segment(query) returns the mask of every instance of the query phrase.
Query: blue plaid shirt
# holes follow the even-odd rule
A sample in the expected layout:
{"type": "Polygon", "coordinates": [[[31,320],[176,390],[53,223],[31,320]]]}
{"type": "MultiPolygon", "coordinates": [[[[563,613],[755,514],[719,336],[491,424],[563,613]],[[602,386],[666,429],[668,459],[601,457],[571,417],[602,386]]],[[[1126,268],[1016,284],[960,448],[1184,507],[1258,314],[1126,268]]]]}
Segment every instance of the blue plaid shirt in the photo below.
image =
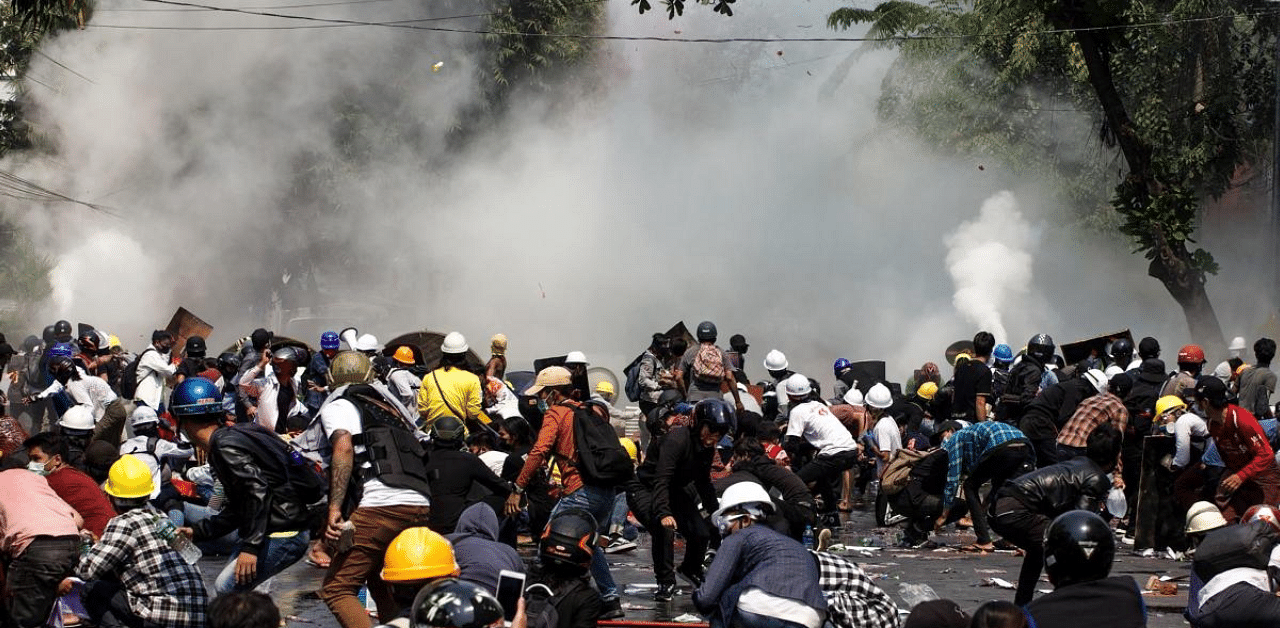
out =
{"type": "Polygon", "coordinates": [[[943,443],[943,448],[947,451],[949,464],[945,487],[942,498],[944,508],[949,508],[957,495],[962,475],[967,474],[983,457],[989,450],[1010,441],[1027,439],[1020,430],[1005,423],[996,421],[986,421],[974,424],[955,433],[943,443]]]}

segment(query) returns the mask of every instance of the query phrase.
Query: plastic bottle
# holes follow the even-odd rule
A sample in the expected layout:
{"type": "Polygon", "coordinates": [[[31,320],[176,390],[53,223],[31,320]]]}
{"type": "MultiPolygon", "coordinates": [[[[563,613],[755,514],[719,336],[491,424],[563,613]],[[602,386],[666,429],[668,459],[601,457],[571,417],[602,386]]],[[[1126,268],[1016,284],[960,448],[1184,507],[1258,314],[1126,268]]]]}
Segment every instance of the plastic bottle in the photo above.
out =
{"type": "Polygon", "coordinates": [[[802,539],[802,543],[806,548],[813,549],[814,547],[814,535],[812,525],[807,525],[804,531],[802,539]]]}
{"type": "Polygon", "coordinates": [[[166,517],[158,516],[154,522],[156,534],[163,540],[175,551],[179,553],[187,564],[196,565],[202,556],[202,552],[187,536],[178,533],[171,520],[166,517]]]}
{"type": "Polygon", "coordinates": [[[922,602],[934,600],[938,599],[938,596],[930,586],[926,584],[919,584],[901,583],[899,587],[899,593],[906,605],[905,608],[910,609],[922,602]]]}

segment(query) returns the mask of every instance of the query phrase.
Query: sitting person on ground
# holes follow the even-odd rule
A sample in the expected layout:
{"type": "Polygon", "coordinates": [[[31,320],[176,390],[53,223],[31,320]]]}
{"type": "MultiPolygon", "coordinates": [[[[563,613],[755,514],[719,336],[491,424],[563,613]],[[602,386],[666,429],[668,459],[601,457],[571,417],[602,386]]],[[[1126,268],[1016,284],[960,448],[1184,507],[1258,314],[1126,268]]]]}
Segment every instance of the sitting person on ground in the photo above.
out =
{"type": "MultiPolygon", "coordinates": [[[[1225,527],[1229,525],[1216,505],[1207,501],[1201,501],[1192,505],[1186,516],[1185,532],[1187,536],[1188,549],[1187,554],[1194,557],[1196,550],[1210,532],[1225,527]]],[[[1193,614],[1197,614],[1199,607],[1199,592],[1203,587],[1204,581],[1199,578],[1193,570],[1190,576],[1188,588],[1188,604],[1182,615],[1189,621],[1193,614]]]]}
{"type": "Polygon", "coordinates": [[[1280,547],[1275,543],[1280,535],[1280,512],[1273,506],[1260,504],[1248,509],[1240,524],[1221,527],[1206,534],[1196,551],[1192,569],[1193,577],[1205,583],[1195,593],[1195,599],[1189,599],[1186,616],[1194,628],[1260,628],[1280,625],[1280,598],[1276,594],[1276,587],[1270,573],[1280,569],[1280,547]]]}
{"type": "Polygon", "coordinates": [[[459,517],[455,532],[445,537],[453,546],[461,568],[459,578],[478,584],[496,594],[500,572],[504,570],[520,573],[525,573],[524,563],[514,548],[498,541],[499,523],[496,513],[490,505],[482,502],[470,505],[459,517]]]}
{"type": "Polygon", "coordinates": [[[412,617],[416,606],[415,597],[424,586],[440,580],[456,578],[460,573],[453,546],[442,536],[426,527],[411,527],[403,530],[389,543],[385,554],[380,577],[390,590],[390,597],[394,600],[395,608],[389,612],[385,610],[379,613],[387,625],[397,628],[413,628],[414,624],[412,617]]]}
{"type": "Polygon", "coordinates": [[[820,585],[817,563],[805,547],[798,542],[764,525],[757,525],[773,508],[773,501],[761,485],[743,481],[727,489],[712,521],[725,538],[706,573],[706,581],[693,593],[693,602],[698,611],[708,616],[713,628],[740,626],[747,628],[821,628],[826,619],[828,607],[820,585]]]}
{"type": "Polygon", "coordinates": [[[1105,626],[1109,628],[1134,628],[1147,626],[1146,607],[1137,583],[1131,576],[1108,577],[1115,557],[1116,543],[1114,533],[1100,516],[1091,512],[1076,510],[1058,516],[1049,527],[1045,539],[1045,569],[1055,590],[1036,599],[1024,608],[1030,623],[1039,628],[1077,628],[1081,626],[1105,626]]]}

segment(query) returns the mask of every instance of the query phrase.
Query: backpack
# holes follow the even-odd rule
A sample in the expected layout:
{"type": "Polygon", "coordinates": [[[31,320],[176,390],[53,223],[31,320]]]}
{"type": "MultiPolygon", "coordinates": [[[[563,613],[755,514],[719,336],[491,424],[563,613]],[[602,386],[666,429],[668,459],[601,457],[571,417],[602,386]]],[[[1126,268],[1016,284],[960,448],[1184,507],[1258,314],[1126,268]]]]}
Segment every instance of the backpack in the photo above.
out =
{"type": "Polygon", "coordinates": [[[328,494],[329,484],[324,474],[290,443],[286,441],[278,435],[257,423],[246,423],[227,428],[247,437],[259,446],[259,451],[275,460],[282,468],[295,495],[302,504],[311,505],[325,500],[328,494]]]}
{"type": "Polygon", "coordinates": [[[624,391],[629,401],[636,402],[640,400],[642,392],[639,381],[640,367],[642,362],[646,355],[649,355],[647,351],[634,359],[624,370],[625,382],[624,387],[624,391]]]}
{"type": "Polygon", "coordinates": [[[622,445],[611,423],[600,415],[600,404],[589,402],[573,408],[573,432],[577,458],[574,463],[585,484],[608,488],[617,487],[630,480],[634,474],[633,462],[622,445]]]}
{"type": "Polygon", "coordinates": [[[896,450],[886,464],[880,479],[880,492],[886,495],[893,495],[902,491],[908,483],[910,472],[914,466],[926,457],[938,450],[937,448],[919,451],[903,447],[896,450]]]}
{"type": "Polygon", "coordinates": [[[719,349],[714,344],[701,344],[692,362],[691,373],[695,381],[704,385],[718,385],[725,379],[725,370],[723,357],[719,349]]]}
{"type": "Polygon", "coordinates": [[[1247,524],[1232,525],[1209,532],[1196,550],[1192,569],[1206,584],[1214,577],[1228,570],[1238,568],[1248,568],[1266,570],[1272,549],[1276,541],[1276,533],[1269,523],[1259,521],[1247,524]]]}
{"type": "Polygon", "coordinates": [[[139,381],[138,372],[139,365],[142,358],[148,351],[154,351],[155,349],[149,347],[138,355],[135,359],[131,361],[124,367],[119,380],[119,393],[122,398],[129,400],[133,400],[136,393],[139,381]]]}

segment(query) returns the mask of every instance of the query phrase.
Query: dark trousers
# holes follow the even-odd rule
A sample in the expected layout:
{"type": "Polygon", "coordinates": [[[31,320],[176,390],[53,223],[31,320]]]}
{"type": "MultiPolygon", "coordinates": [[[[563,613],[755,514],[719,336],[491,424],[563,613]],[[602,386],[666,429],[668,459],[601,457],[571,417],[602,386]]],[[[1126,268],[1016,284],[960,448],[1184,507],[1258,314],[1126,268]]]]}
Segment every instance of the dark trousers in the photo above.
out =
{"type": "Polygon", "coordinates": [[[120,582],[112,580],[98,580],[85,583],[82,601],[91,621],[100,628],[158,628],[158,624],[145,620],[134,613],[129,606],[125,590],[120,582]]]}
{"type": "MultiPolygon", "coordinates": [[[[934,527],[937,518],[943,511],[941,495],[927,492],[918,480],[910,480],[905,488],[891,499],[895,512],[909,518],[904,531],[904,540],[913,544],[927,540],[934,527]]],[[[963,502],[958,502],[953,505],[948,517],[948,522],[953,522],[963,517],[967,512],[967,505],[963,502]]]]}
{"type": "Polygon", "coordinates": [[[31,541],[23,552],[9,561],[4,580],[4,614],[0,616],[0,624],[6,628],[32,628],[44,625],[49,616],[57,598],[57,590],[62,580],[71,575],[78,561],[79,536],[46,537],[40,536],[31,541]]]}
{"type": "Polygon", "coordinates": [[[843,471],[853,468],[857,461],[857,451],[849,451],[829,456],[815,456],[797,472],[798,477],[807,484],[814,484],[814,493],[821,496],[823,502],[821,514],[837,514],[838,490],[841,484],[843,471]]]}
{"type": "MultiPolygon", "coordinates": [[[[640,518],[651,536],[651,552],[655,578],[660,585],[674,585],[676,581],[674,550],[675,532],[662,526],[658,513],[653,512],[653,490],[638,481],[633,481],[628,488],[628,502],[633,513],[640,518]]],[[[681,563],[681,571],[701,572],[703,562],[713,531],[710,525],[701,515],[693,497],[685,487],[674,487],[669,490],[668,501],[679,532],[686,541],[685,553],[681,563]]]]}
{"type": "Polygon", "coordinates": [[[997,500],[992,509],[991,528],[1006,540],[1024,550],[1025,556],[1020,570],[1014,601],[1017,606],[1024,606],[1032,600],[1044,564],[1044,533],[1052,520],[1044,515],[1030,511],[1017,499],[1004,497],[997,500]]]}
{"type": "Polygon", "coordinates": [[[1030,461],[1033,454],[1030,446],[1024,441],[1009,441],[988,450],[973,468],[962,484],[978,544],[986,544],[992,542],[987,520],[987,506],[992,498],[1007,481],[1021,472],[1023,466],[1030,461]],[[984,498],[980,493],[981,487],[989,480],[991,487],[984,498]]]}

